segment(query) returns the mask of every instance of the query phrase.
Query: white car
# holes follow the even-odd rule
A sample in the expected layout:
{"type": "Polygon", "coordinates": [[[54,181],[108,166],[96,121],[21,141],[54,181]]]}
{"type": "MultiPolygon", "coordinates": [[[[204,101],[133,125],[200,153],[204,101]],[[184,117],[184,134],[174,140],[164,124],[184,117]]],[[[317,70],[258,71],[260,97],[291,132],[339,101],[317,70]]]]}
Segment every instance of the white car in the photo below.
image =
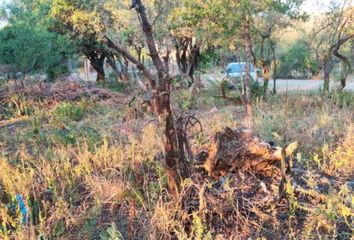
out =
{"type": "MultiPolygon", "coordinates": [[[[246,71],[246,62],[234,62],[228,64],[225,71],[225,76],[227,77],[236,78],[240,78],[240,77],[245,75],[246,71]]],[[[252,79],[256,79],[256,75],[254,67],[252,63],[250,63],[250,75],[252,79]]]]}

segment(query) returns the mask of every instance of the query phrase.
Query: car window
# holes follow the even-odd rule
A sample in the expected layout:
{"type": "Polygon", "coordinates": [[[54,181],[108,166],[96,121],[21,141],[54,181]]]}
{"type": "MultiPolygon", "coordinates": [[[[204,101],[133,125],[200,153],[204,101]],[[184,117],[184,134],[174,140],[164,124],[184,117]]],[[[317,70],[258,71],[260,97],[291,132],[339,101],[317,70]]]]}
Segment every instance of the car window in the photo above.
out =
{"type": "MultiPolygon", "coordinates": [[[[232,64],[228,66],[226,70],[227,73],[237,73],[244,72],[246,71],[245,67],[246,69],[246,64],[232,64]]],[[[254,65],[250,64],[250,71],[253,72],[254,70],[253,66],[254,65]]]]}

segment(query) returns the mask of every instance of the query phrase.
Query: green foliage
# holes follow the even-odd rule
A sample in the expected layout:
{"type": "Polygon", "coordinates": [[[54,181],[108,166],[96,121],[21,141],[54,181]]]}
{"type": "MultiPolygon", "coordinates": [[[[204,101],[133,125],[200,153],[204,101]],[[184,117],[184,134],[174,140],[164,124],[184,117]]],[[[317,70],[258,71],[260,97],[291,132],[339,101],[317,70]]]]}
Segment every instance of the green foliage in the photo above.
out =
{"type": "Polygon", "coordinates": [[[54,128],[53,133],[53,139],[54,143],[56,143],[60,145],[68,146],[76,144],[81,144],[79,145],[86,143],[89,149],[93,151],[94,147],[101,143],[102,141],[101,137],[98,131],[93,128],[89,127],[80,127],[78,128],[74,125],[70,125],[63,128],[54,128]]]}
{"type": "Polygon", "coordinates": [[[257,100],[261,98],[264,98],[267,93],[265,93],[263,88],[263,84],[260,83],[260,82],[252,80],[251,83],[251,91],[253,100],[257,100]]]}
{"type": "Polygon", "coordinates": [[[79,143],[81,144],[85,142],[89,147],[91,149],[98,144],[102,142],[101,136],[98,131],[91,127],[87,126],[77,126],[76,122],[81,121],[88,109],[87,103],[84,100],[81,105],[65,102],[58,105],[52,112],[51,122],[54,126],[53,134],[53,138],[54,142],[63,145],[71,145],[79,143]]]}
{"type": "Polygon", "coordinates": [[[81,144],[86,143],[91,150],[96,146],[102,142],[102,139],[99,132],[93,128],[88,126],[77,126],[75,122],[81,121],[83,118],[87,108],[88,107],[84,108],[86,103],[82,102],[83,107],[72,103],[65,103],[65,102],[58,105],[52,112],[51,124],[54,124],[53,135],[53,141],[58,144],[68,146],[66,145],[81,144]]]}
{"type": "Polygon", "coordinates": [[[294,43],[284,55],[280,60],[279,72],[278,73],[279,77],[286,78],[306,78],[310,75],[314,75],[319,72],[319,68],[318,64],[316,60],[313,56],[308,45],[303,41],[300,40],[294,43]]]}
{"type": "Polygon", "coordinates": [[[327,97],[337,106],[342,108],[345,107],[350,107],[354,108],[354,93],[350,91],[344,90],[340,91],[333,89],[331,91],[325,94],[325,97],[327,97]]]}
{"type": "Polygon", "coordinates": [[[49,31],[49,20],[46,16],[50,1],[42,0],[32,0],[30,1],[20,0],[9,3],[6,7],[5,13],[9,24],[0,30],[0,64],[6,64],[8,73],[13,78],[17,77],[16,74],[21,73],[24,78],[26,74],[39,73],[48,73],[50,79],[56,77],[55,72],[61,72],[56,69],[65,63],[67,56],[71,54],[74,48],[69,44],[66,38],[49,31]]]}
{"type": "Polygon", "coordinates": [[[208,69],[213,67],[220,59],[219,55],[216,53],[215,49],[211,48],[208,48],[200,54],[199,59],[199,68],[204,69],[208,69]]]}
{"type": "Polygon", "coordinates": [[[58,64],[60,65],[56,65],[50,66],[47,70],[47,79],[49,82],[53,82],[54,81],[60,77],[69,73],[69,70],[66,64],[58,64]]]}
{"type": "Polygon", "coordinates": [[[80,121],[84,115],[84,111],[81,107],[77,105],[72,103],[64,102],[65,103],[61,103],[53,110],[52,115],[52,120],[57,123],[65,123],[63,124],[73,121],[80,121]]]}
{"type": "Polygon", "coordinates": [[[33,73],[44,71],[50,67],[59,57],[52,44],[55,43],[55,36],[52,34],[44,30],[34,29],[30,26],[26,24],[19,24],[6,27],[0,31],[0,63],[5,64],[10,68],[11,73],[15,74],[21,72],[22,74],[33,73]]]}
{"type": "Polygon", "coordinates": [[[105,232],[100,234],[100,240],[122,240],[124,239],[122,235],[117,229],[115,223],[112,223],[109,227],[105,232]]]}
{"type": "Polygon", "coordinates": [[[104,81],[106,82],[101,82],[97,83],[97,86],[102,88],[107,89],[114,92],[124,92],[125,88],[126,89],[128,85],[129,84],[120,82],[114,81],[104,81]]]}
{"type": "Polygon", "coordinates": [[[173,98],[175,102],[179,108],[185,111],[190,110],[196,105],[196,99],[192,92],[191,91],[182,89],[174,94],[173,97],[173,98]]]}

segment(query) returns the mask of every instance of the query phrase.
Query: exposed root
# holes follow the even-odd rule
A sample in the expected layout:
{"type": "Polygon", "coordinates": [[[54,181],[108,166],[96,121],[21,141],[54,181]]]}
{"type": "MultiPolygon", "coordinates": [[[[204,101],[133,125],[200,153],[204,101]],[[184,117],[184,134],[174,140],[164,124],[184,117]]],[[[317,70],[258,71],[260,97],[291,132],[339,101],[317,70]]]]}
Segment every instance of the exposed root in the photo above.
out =
{"type": "MultiPolygon", "coordinates": [[[[252,135],[251,131],[247,129],[239,129],[233,130],[229,128],[225,128],[224,132],[217,132],[212,142],[197,155],[197,160],[200,165],[200,167],[206,170],[209,176],[217,178],[231,172],[242,171],[249,171],[253,173],[261,174],[267,176],[272,176],[277,163],[281,161],[281,148],[274,148],[268,143],[263,141],[257,137],[252,135]]],[[[297,144],[296,142],[289,145],[285,150],[287,156],[291,155],[297,148],[297,144]]]]}

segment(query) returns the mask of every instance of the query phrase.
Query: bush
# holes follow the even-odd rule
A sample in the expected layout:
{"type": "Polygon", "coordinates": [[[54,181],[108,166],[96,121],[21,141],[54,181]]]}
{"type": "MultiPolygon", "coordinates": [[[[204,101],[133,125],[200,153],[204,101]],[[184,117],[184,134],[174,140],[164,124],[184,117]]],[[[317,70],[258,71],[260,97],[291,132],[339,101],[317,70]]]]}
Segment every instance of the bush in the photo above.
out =
{"type": "Polygon", "coordinates": [[[66,64],[60,64],[62,65],[55,66],[48,68],[47,73],[47,81],[50,82],[54,82],[54,81],[62,76],[68,75],[69,74],[69,70],[66,64]]]}
{"type": "Polygon", "coordinates": [[[334,104],[339,107],[343,108],[344,107],[354,107],[354,93],[346,90],[339,91],[335,90],[331,90],[329,93],[325,94],[325,97],[328,97],[332,102],[334,104]]]}
{"type": "Polygon", "coordinates": [[[286,53],[284,53],[280,60],[280,64],[278,74],[279,78],[306,78],[310,75],[315,75],[319,72],[319,68],[318,64],[312,55],[307,44],[303,41],[297,41],[288,49],[286,53]]]}
{"type": "Polygon", "coordinates": [[[127,84],[125,83],[114,81],[106,81],[108,82],[97,83],[97,86],[101,88],[107,89],[114,92],[122,92],[127,88],[127,84]]]}
{"type": "Polygon", "coordinates": [[[93,150],[95,146],[99,145],[102,141],[101,137],[98,131],[90,127],[84,127],[76,128],[75,126],[71,125],[64,128],[55,128],[53,132],[53,137],[54,143],[56,143],[60,145],[68,146],[76,144],[81,144],[79,145],[86,143],[89,149],[93,150]]]}
{"type": "Polygon", "coordinates": [[[253,99],[259,99],[265,97],[265,95],[264,91],[263,86],[260,82],[252,80],[251,83],[251,91],[253,99]]]}
{"type": "Polygon", "coordinates": [[[61,124],[60,123],[66,124],[72,121],[80,121],[82,118],[84,114],[84,110],[80,107],[72,103],[61,103],[53,110],[52,114],[52,118],[53,122],[61,124]]]}
{"type": "Polygon", "coordinates": [[[179,91],[173,95],[173,98],[179,109],[181,109],[185,111],[189,110],[196,106],[196,99],[192,92],[188,90],[181,90],[179,91]]]}

